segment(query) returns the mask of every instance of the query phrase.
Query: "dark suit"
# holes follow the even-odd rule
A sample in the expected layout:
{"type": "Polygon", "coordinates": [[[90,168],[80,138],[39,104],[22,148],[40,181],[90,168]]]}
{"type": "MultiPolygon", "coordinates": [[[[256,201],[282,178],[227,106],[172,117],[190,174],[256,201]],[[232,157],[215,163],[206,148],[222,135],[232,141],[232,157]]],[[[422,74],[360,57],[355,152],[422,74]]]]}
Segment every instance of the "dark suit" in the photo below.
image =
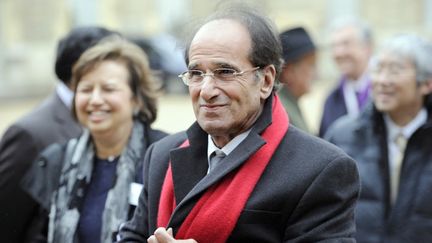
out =
{"type": "Polygon", "coordinates": [[[71,112],[55,93],[50,96],[37,108],[9,127],[3,136],[0,142],[0,235],[3,242],[23,242],[24,234],[30,223],[36,205],[34,201],[20,189],[20,181],[31,164],[45,147],[55,142],[62,143],[80,134],[81,130],[79,126],[72,117],[71,112]]]}
{"type": "Polygon", "coordinates": [[[319,137],[323,137],[325,133],[330,126],[334,121],[348,113],[343,92],[343,81],[341,81],[339,85],[332,91],[326,99],[324,105],[322,117],[319,130],[319,137]]]}
{"type": "MultiPolygon", "coordinates": [[[[347,104],[345,99],[344,90],[348,81],[346,78],[342,77],[339,82],[338,86],[332,91],[326,99],[324,107],[321,121],[319,131],[319,136],[323,137],[330,126],[339,118],[348,114],[347,104]]],[[[367,82],[365,87],[361,90],[355,91],[357,100],[357,103],[359,111],[362,111],[369,101],[370,92],[371,86],[371,82],[369,77],[367,77],[367,80],[360,82],[367,82]]]]}
{"type": "MultiPolygon", "coordinates": [[[[232,233],[227,242],[314,242],[327,239],[331,242],[354,242],[354,208],[359,191],[358,173],[354,161],[339,149],[320,139],[306,134],[293,126],[291,126],[270,161],[248,200],[232,233]]],[[[139,205],[132,220],[120,230],[121,242],[142,242],[153,233],[156,228],[157,213],[161,189],[169,161],[171,159],[175,195],[177,207],[168,227],[172,227],[175,233],[196,202],[205,190],[222,179],[226,174],[237,169],[255,152],[265,143],[260,134],[271,122],[271,102],[267,102],[265,109],[246,139],[225,158],[211,173],[206,176],[207,166],[207,134],[195,123],[185,132],[166,137],[149,148],[144,163],[144,188],[141,194],[139,205]],[[188,137],[191,146],[185,148],[176,148],[188,137]]]]}

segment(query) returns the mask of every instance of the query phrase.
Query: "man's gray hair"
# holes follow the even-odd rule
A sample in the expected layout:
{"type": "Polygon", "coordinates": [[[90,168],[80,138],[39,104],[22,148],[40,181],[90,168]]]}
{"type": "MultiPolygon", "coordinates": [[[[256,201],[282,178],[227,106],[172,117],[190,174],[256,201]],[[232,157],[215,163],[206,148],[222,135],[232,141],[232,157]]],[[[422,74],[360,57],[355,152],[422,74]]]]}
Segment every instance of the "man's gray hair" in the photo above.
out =
{"type": "Polygon", "coordinates": [[[355,17],[349,16],[343,16],[345,17],[341,17],[337,18],[331,22],[329,29],[329,33],[333,33],[341,29],[348,27],[352,27],[357,31],[361,41],[365,42],[364,43],[372,45],[373,43],[373,36],[372,31],[368,23],[365,21],[361,19],[355,17]]]}
{"type": "Polygon", "coordinates": [[[401,35],[398,35],[392,38],[385,42],[381,48],[378,53],[386,52],[390,52],[403,58],[408,59],[414,63],[416,70],[416,79],[418,83],[423,83],[432,78],[432,44],[426,40],[416,35],[410,34],[405,34],[401,35]]]}

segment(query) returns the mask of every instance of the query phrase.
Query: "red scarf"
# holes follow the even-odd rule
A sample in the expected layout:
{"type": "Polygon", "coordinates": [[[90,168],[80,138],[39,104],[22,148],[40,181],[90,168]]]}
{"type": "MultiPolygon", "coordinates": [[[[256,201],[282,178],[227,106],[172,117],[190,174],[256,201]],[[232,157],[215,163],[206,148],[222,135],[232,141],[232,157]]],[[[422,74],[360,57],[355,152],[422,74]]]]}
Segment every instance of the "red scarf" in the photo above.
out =
{"type": "MultiPolygon", "coordinates": [[[[288,129],[289,121],[286,111],[281,104],[276,94],[273,99],[272,116],[272,124],[265,129],[262,136],[266,143],[241,166],[236,173],[230,173],[222,180],[208,189],[199,200],[181,225],[176,235],[176,239],[186,239],[191,238],[199,242],[208,242],[221,243],[226,241],[234,228],[241,213],[250,195],[257,183],[271,158],[288,129]]],[[[162,188],[157,221],[158,228],[167,226],[172,213],[176,207],[174,195],[171,165],[169,165],[162,188]]],[[[187,139],[180,147],[186,147],[190,144],[187,139]]]]}

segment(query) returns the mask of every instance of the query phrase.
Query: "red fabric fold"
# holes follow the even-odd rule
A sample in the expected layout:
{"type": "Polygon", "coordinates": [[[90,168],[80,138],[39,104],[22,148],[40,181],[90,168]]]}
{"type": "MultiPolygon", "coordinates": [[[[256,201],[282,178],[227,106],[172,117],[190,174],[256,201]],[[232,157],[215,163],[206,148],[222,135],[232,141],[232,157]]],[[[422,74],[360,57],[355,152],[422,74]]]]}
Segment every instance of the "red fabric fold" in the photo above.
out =
{"type": "MultiPolygon", "coordinates": [[[[199,242],[208,242],[221,243],[226,241],[234,228],[241,213],[247,201],[275,151],[286,133],[289,125],[289,120],[285,110],[281,104],[276,94],[273,99],[272,114],[272,124],[265,129],[261,137],[267,142],[254,154],[236,171],[227,175],[218,183],[209,188],[198,201],[180,227],[175,237],[177,239],[185,239],[192,238],[199,242]]],[[[174,193],[171,167],[169,164],[161,193],[157,221],[158,227],[165,227],[169,222],[171,215],[176,207],[174,193]]],[[[185,147],[189,145],[187,139],[180,147],[185,147]]]]}

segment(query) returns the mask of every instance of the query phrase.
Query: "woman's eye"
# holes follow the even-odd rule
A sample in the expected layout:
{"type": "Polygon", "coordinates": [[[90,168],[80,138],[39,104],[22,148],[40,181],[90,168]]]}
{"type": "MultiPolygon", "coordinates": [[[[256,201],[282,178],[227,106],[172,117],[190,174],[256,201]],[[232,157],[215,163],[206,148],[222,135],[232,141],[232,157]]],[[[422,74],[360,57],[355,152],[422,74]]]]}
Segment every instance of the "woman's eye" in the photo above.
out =
{"type": "Polygon", "coordinates": [[[105,86],[104,91],[110,92],[115,91],[115,88],[113,87],[106,87],[105,86]]]}
{"type": "Polygon", "coordinates": [[[84,93],[88,93],[92,92],[92,89],[89,87],[78,87],[77,90],[77,92],[84,93]]]}

